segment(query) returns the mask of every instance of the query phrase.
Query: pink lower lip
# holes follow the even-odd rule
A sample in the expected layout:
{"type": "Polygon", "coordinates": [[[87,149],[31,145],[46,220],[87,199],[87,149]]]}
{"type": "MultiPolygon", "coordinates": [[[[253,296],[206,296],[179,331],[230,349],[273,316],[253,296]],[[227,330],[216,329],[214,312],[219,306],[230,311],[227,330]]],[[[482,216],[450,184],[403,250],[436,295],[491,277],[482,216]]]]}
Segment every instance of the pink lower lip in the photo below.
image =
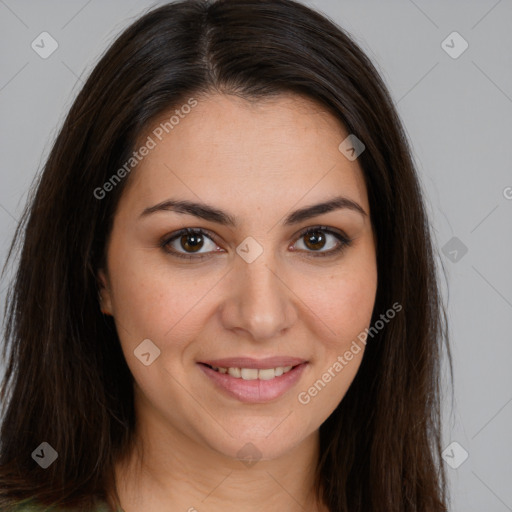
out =
{"type": "Polygon", "coordinates": [[[276,399],[284,394],[296,384],[300,377],[307,363],[303,363],[298,365],[285,374],[270,380],[245,380],[233,377],[228,374],[222,374],[214,370],[203,364],[198,364],[202,371],[223,391],[228,395],[243,402],[254,403],[261,403],[276,399]]]}

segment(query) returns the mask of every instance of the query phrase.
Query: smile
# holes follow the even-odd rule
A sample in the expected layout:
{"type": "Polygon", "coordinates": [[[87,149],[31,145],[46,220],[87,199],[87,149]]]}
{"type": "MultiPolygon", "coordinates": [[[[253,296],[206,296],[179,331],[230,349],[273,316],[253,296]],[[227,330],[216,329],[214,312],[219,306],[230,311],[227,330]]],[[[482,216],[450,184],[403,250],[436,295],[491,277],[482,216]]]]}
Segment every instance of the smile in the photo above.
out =
{"type": "Polygon", "coordinates": [[[229,375],[235,378],[240,378],[244,380],[270,380],[280,376],[292,370],[293,366],[281,366],[274,368],[259,369],[255,368],[245,368],[231,367],[227,368],[223,367],[210,367],[214,370],[220,373],[229,375]]]}
{"type": "Polygon", "coordinates": [[[204,363],[196,363],[207,378],[207,382],[223,395],[247,403],[263,403],[278,399],[295,386],[299,380],[308,363],[302,362],[294,365],[278,366],[267,368],[252,368],[232,366],[215,366],[204,363]]]}

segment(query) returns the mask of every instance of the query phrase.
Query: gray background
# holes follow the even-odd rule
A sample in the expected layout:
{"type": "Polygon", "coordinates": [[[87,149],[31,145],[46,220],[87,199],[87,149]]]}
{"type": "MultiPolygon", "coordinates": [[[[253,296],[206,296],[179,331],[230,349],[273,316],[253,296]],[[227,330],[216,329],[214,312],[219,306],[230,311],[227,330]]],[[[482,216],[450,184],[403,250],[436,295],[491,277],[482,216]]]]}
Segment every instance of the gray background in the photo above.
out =
{"type": "MultiPolygon", "coordinates": [[[[451,1],[401,0],[386,1],[318,0],[306,3],[322,11],[349,32],[373,60],[388,85],[407,130],[427,198],[436,242],[449,279],[444,289],[448,304],[455,373],[455,403],[445,400],[445,446],[455,441],[462,447],[447,450],[447,461],[459,463],[463,447],[470,457],[456,469],[448,466],[454,512],[493,512],[512,511],[512,371],[512,335],[512,165],[512,0],[451,1]],[[457,58],[451,58],[441,45],[451,32],[458,31],[470,46],[457,58]]],[[[0,142],[1,146],[0,197],[0,256],[2,263],[32,181],[47,155],[52,141],[72,101],[99,56],[118,33],[148,8],[161,3],[138,0],[80,0],[56,1],[0,0],[0,142]],[[33,40],[45,30],[59,43],[58,50],[44,60],[30,47],[33,40]]],[[[461,48],[460,41],[447,39],[454,52],[461,48]]],[[[1,282],[0,297],[4,304],[6,280],[1,282]]]]}

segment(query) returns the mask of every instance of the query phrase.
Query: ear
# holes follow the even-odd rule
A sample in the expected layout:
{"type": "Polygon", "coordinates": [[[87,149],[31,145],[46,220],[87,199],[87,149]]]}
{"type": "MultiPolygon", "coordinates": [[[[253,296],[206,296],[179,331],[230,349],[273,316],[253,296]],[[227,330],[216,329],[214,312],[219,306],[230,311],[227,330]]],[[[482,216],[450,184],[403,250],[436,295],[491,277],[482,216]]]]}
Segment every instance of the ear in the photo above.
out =
{"type": "Polygon", "coordinates": [[[99,298],[100,304],[100,308],[103,314],[113,316],[112,303],[112,299],[111,295],[110,286],[107,274],[103,268],[98,271],[99,298]]]}

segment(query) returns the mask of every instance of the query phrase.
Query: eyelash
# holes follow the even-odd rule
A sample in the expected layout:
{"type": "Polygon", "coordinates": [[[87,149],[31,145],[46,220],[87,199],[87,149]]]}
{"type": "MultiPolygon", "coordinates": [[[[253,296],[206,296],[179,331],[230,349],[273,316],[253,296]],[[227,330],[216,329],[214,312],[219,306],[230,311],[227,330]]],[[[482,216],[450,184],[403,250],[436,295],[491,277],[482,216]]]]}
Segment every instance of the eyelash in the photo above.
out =
{"type": "MultiPolygon", "coordinates": [[[[184,228],[163,239],[160,245],[163,250],[174,257],[190,260],[203,260],[213,256],[212,252],[206,253],[190,254],[182,253],[169,249],[168,245],[183,235],[194,234],[206,235],[212,242],[216,243],[214,239],[205,230],[197,228],[184,228]]],[[[325,226],[315,226],[304,229],[300,232],[297,238],[299,240],[307,235],[321,231],[334,236],[339,241],[339,245],[334,249],[322,252],[310,251],[303,251],[315,258],[318,257],[327,257],[336,255],[342,252],[352,244],[353,239],[350,239],[340,232],[335,231],[325,226]]]]}

